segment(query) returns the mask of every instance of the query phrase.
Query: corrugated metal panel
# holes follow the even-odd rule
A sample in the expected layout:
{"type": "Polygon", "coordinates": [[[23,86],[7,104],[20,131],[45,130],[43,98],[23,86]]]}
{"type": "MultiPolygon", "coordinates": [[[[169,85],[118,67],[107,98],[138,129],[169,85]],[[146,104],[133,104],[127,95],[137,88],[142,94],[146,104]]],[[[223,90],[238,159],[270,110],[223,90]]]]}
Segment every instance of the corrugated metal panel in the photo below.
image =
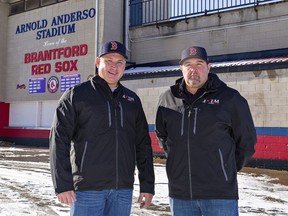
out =
{"type": "MultiPolygon", "coordinates": [[[[288,62],[288,56],[280,56],[278,57],[265,58],[257,59],[247,59],[231,61],[219,62],[212,62],[211,65],[212,68],[218,68],[233,67],[237,67],[255,65],[272,64],[279,63],[288,62]]],[[[175,72],[180,70],[178,65],[174,66],[170,66],[156,67],[138,67],[125,70],[125,75],[142,74],[151,74],[167,72],[175,72]]]]}

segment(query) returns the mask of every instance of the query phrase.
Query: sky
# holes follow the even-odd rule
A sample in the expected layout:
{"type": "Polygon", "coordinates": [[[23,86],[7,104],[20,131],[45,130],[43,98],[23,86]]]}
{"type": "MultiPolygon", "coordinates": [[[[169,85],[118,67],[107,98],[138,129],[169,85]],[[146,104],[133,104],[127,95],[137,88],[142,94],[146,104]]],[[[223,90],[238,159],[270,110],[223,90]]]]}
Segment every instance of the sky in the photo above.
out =
{"type": "MultiPolygon", "coordinates": [[[[60,204],[56,198],[52,184],[49,166],[47,149],[33,149],[8,147],[0,147],[0,215],[3,216],[57,216],[69,216],[69,207],[60,204]]],[[[239,215],[242,216],[277,216],[288,216],[288,186],[271,183],[271,178],[267,176],[257,176],[254,174],[249,174],[240,172],[238,177],[239,185],[239,215]]],[[[168,193],[167,178],[165,170],[165,165],[159,164],[155,164],[155,175],[156,179],[155,190],[155,195],[153,199],[153,208],[145,210],[140,210],[136,201],[139,194],[139,185],[136,177],[133,196],[132,216],[162,216],[170,215],[168,202],[168,193]]]]}

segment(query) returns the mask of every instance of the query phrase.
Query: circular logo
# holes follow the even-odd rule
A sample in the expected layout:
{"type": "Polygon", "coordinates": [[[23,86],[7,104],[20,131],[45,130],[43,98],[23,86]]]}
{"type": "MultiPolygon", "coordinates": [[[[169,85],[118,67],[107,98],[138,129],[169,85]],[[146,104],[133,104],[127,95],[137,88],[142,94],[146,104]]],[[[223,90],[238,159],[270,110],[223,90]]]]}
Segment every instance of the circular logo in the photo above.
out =
{"type": "Polygon", "coordinates": [[[59,87],[59,81],[57,77],[55,76],[53,76],[49,78],[47,82],[47,86],[48,90],[50,93],[54,93],[57,92],[57,91],[59,87]]]}

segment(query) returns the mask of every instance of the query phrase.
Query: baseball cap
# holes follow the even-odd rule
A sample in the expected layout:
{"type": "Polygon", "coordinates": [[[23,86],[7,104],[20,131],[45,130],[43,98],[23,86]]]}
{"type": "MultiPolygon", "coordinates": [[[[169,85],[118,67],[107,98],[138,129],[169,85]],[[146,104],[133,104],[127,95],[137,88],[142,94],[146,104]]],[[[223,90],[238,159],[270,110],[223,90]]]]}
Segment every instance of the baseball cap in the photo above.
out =
{"type": "Polygon", "coordinates": [[[117,41],[109,41],[102,45],[101,49],[100,50],[99,57],[100,57],[106,54],[111,53],[117,53],[121,55],[125,58],[127,59],[128,58],[126,54],[126,50],[125,46],[121,43],[117,41]]]}
{"type": "Polygon", "coordinates": [[[192,46],[187,48],[182,51],[181,56],[180,65],[186,60],[192,58],[198,58],[203,60],[207,62],[208,64],[208,59],[206,50],[205,49],[205,48],[197,46],[192,46]]]}

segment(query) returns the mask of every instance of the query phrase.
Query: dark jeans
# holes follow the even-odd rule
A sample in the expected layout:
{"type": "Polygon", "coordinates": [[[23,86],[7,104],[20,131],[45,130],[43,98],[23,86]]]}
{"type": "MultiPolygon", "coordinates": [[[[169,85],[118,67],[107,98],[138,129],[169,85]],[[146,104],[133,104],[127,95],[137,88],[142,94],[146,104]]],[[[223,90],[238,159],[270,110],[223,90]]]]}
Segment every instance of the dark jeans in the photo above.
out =
{"type": "Polygon", "coordinates": [[[203,200],[204,199],[198,200],[183,200],[172,198],[170,198],[170,204],[171,212],[173,216],[237,216],[239,215],[238,210],[238,200],[211,199],[203,200]]]}

